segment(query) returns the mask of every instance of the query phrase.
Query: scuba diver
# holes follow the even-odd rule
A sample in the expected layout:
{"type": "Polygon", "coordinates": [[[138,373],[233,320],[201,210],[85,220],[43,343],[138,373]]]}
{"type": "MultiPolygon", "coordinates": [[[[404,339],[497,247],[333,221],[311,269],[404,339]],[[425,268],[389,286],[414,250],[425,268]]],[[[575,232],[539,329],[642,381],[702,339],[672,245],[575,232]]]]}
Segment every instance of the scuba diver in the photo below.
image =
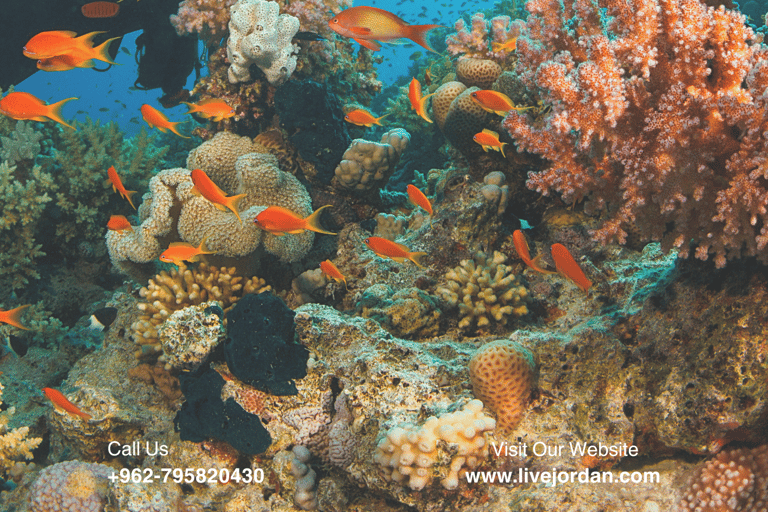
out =
{"type": "MultiPolygon", "coordinates": [[[[12,85],[17,84],[38,71],[35,60],[25,57],[22,52],[25,43],[40,32],[55,30],[73,31],[80,35],[95,31],[106,32],[95,37],[98,44],[113,36],[121,39],[125,34],[138,30],[144,31],[137,39],[136,59],[139,65],[139,72],[134,86],[141,89],[161,88],[164,94],[160,101],[166,106],[172,106],[186,99],[189,93],[183,89],[187,79],[193,70],[199,71],[200,67],[197,52],[198,45],[196,35],[178,36],[168,17],[178,11],[179,0],[127,0],[97,3],[90,0],[28,0],[24,2],[7,2],[0,28],[0,88],[6,90],[12,85]]],[[[111,44],[109,53],[114,60],[120,45],[111,44]]]]}

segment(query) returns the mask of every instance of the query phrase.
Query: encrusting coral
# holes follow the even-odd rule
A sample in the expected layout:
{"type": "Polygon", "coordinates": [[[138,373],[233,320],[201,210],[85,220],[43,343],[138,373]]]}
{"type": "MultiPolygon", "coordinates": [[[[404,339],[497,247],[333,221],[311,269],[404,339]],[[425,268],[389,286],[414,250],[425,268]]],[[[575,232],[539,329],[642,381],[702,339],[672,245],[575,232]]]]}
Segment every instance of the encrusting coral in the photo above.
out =
{"type": "Polygon", "coordinates": [[[389,131],[382,136],[380,143],[371,142],[361,139],[355,139],[344,153],[341,161],[335,170],[335,181],[341,188],[359,193],[381,188],[386,184],[396,167],[401,155],[407,147],[411,137],[408,132],[400,127],[389,131]]]}
{"type": "Polygon", "coordinates": [[[458,411],[428,418],[421,426],[407,424],[391,429],[378,444],[373,458],[387,473],[387,478],[396,482],[405,482],[412,490],[422,490],[433,478],[433,466],[439,463],[443,464],[448,460],[447,453],[452,454],[447,468],[440,468],[441,483],[445,489],[451,490],[458,487],[459,481],[467,468],[474,469],[488,457],[488,444],[485,437],[486,433],[494,430],[497,421],[483,413],[483,404],[478,400],[472,400],[458,411]],[[455,452],[443,449],[443,443],[455,448],[455,452]]]}
{"type": "Polygon", "coordinates": [[[531,14],[517,44],[517,72],[528,89],[537,90],[552,109],[540,122],[530,119],[528,112],[509,112],[503,124],[520,148],[540,155],[550,163],[544,171],[531,173],[527,186],[546,195],[557,193],[569,204],[583,201],[586,213],[606,213],[601,227],[593,233],[597,241],[625,243],[629,229],[635,229],[643,241],[660,241],[663,250],[677,249],[679,257],[687,258],[693,248],[696,257],[705,261],[711,254],[718,268],[728,260],[752,255],[768,263],[768,220],[765,154],[768,142],[764,135],[767,118],[768,49],[738,11],[710,7],[696,0],[641,0],[635,3],[600,1],[589,4],[575,1],[535,0],[526,4],[531,14]],[[581,30],[570,30],[576,19],[581,30]]]}
{"type": "Polygon", "coordinates": [[[458,323],[459,329],[486,328],[495,322],[499,325],[505,325],[510,317],[519,317],[528,314],[527,304],[528,293],[525,287],[518,283],[511,267],[505,264],[507,256],[495,250],[492,256],[488,256],[480,250],[472,260],[463,260],[460,265],[445,274],[446,283],[437,288],[437,294],[452,307],[458,306],[460,319],[458,323]]]}
{"type": "Polygon", "coordinates": [[[114,470],[106,465],[71,460],[49,466],[42,471],[30,488],[30,512],[102,512],[107,501],[108,489],[108,477],[114,470]]]}
{"type": "Polygon", "coordinates": [[[208,301],[218,301],[225,312],[231,307],[244,295],[250,293],[260,293],[271,289],[262,279],[255,277],[248,279],[235,275],[235,269],[209,267],[204,263],[200,263],[196,269],[173,270],[169,273],[164,271],[159,274],[138,292],[147,301],[137,304],[142,314],[132,326],[133,338],[138,344],[158,352],[162,349],[159,344],[158,329],[173,313],[189,306],[201,304],[208,301]]]}
{"type": "MultiPolygon", "coordinates": [[[[15,407],[11,407],[0,412],[0,477],[5,478],[7,473],[16,464],[24,459],[29,460],[33,458],[32,451],[42,442],[41,438],[28,438],[29,427],[22,427],[9,430],[8,425],[11,416],[15,411],[15,407]]],[[[4,387],[0,383],[0,405],[2,405],[2,394],[4,387]]]]}

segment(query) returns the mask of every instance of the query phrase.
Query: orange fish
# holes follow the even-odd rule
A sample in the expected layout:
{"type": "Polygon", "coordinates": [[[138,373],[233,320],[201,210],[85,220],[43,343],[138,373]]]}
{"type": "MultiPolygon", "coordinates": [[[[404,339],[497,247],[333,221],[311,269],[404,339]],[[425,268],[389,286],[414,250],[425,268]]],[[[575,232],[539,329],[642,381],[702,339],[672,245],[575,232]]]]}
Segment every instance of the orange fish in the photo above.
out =
{"type": "Polygon", "coordinates": [[[234,213],[242,224],[238,209],[238,204],[247,194],[243,194],[232,196],[228,196],[209,178],[205,172],[199,169],[196,169],[191,172],[191,178],[194,185],[193,193],[198,193],[213,204],[218,209],[222,211],[229,209],[234,213]]]}
{"type": "Polygon", "coordinates": [[[558,243],[551,246],[551,253],[557,270],[565,277],[571,280],[580,288],[584,291],[588,291],[592,283],[586,276],[566,247],[558,243]]]}
{"type": "Polygon", "coordinates": [[[396,243],[387,239],[379,237],[369,237],[364,240],[365,243],[374,253],[383,258],[389,258],[399,263],[403,263],[406,259],[410,260],[420,268],[424,268],[419,261],[422,257],[426,256],[426,252],[411,252],[409,248],[401,244],[396,243]]]}
{"type": "Polygon", "coordinates": [[[182,122],[170,122],[165,115],[153,107],[145,103],[140,109],[143,118],[149,126],[158,128],[161,132],[165,132],[168,130],[183,138],[191,138],[180,134],[175,126],[182,122]]]}
{"type": "Polygon", "coordinates": [[[0,310],[0,323],[8,324],[21,329],[30,330],[21,323],[21,316],[24,310],[31,306],[28,304],[9,310],[0,310]]]}
{"type": "Polygon", "coordinates": [[[346,114],[344,118],[347,122],[360,126],[370,127],[374,125],[382,126],[380,121],[391,114],[389,114],[376,118],[373,114],[363,109],[354,109],[346,114]]]}
{"type": "Polygon", "coordinates": [[[293,212],[285,208],[277,206],[270,206],[256,216],[254,223],[261,228],[277,236],[281,236],[287,233],[292,234],[298,234],[306,230],[308,230],[323,234],[336,235],[336,233],[325,231],[319,223],[320,211],[332,205],[324,205],[316,210],[308,217],[302,218],[293,212]]]}
{"type": "Polygon", "coordinates": [[[118,14],[120,7],[117,3],[104,1],[96,1],[85,4],[81,8],[81,13],[88,18],[107,18],[116,16],[118,14]]]}
{"type": "Polygon", "coordinates": [[[339,269],[329,260],[325,260],[320,263],[320,268],[323,274],[327,276],[336,282],[343,282],[347,289],[347,284],[345,276],[341,273],[339,269]]]}
{"type": "Polygon", "coordinates": [[[426,115],[426,99],[435,94],[435,92],[423,97],[420,83],[413,77],[409,87],[409,94],[408,96],[413,110],[421,117],[429,123],[434,122],[426,115]]]}
{"type": "Polygon", "coordinates": [[[107,40],[97,47],[76,48],[64,54],[38,60],[37,65],[38,69],[49,72],[56,71],[65,71],[77,68],[94,68],[96,59],[111,64],[118,64],[111,59],[109,52],[109,46],[111,42],[120,38],[116,37],[107,40]]]}
{"type": "Polygon", "coordinates": [[[111,215],[109,220],[107,224],[108,229],[119,232],[125,230],[134,231],[130,223],[126,217],[122,215],[111,215]]]}
{"type": "Polygon", "coordinates": [[[470,93],[472,100],[485,110],[502,116],[506,116],[507,112],[511,110],[520,111],[534,107],[516,107],[510,98],[503,93],[491,90],[481,90],[470,93]]]}
{"type": "Polygon", "coordinates": [[[103,32],[92,32],[76,38],[76,33],[71,31],[45,31],[34,36],[24,45],[23,54],[28,57],[34,59],[43,59],[65,54],[75,49],[86,47],[92,45],[92,37],[103,32]]]}
{"type": "Polygon", "coordinates": [[[430,226],[433,213],[432,205],[430,201],[422,191],[415,186],[411,184],[407,185],[407,193],[410,201],[414,204],[420,207],[426,211],[430,216],[430,226]]]}
{"type": "Polygon", "coordinates": [[[108,173],[109,181],[111,182],[113,187],[113,191],[119,192],[122,197],[126,199],[135,210],[136,208],[132,202],[131,196],[137,192],[133,191],[126,190],[117,172],[113,165],[108,169],[108,173]]]}
{"type": "Polygon", "coordinates": [[[159,257],[160,261],[168,263],[172,263],[180,267],[185,267],[184,261],[194,262],[198,260],[200,255],[207,254],[215,254],[211,251],[208,251],[205,245],[205,240],[203,240],[197,248],[191,244],[183,242],[175,242],[170,244],[168,249],[165,250],[159,257]]]}
{"type": "Polygon", "coordinates": [[[488,129],[484,129],[483,131],[474,135],[473,140],[482,146],[483,150],[486,152],[490,149],[501,152],[501,153],[506,159],[503,148],[507,143],[500,142],[498,133],[488,129]]]}
{"type": "Polygon", "coordinates": [[[78,416],[87,421],[91,419],[91,415],[83,412],[76,406],[72,403],[58,390],[46,387],[42,389],[46,396],[50,399],[57,411],[65,411],[74,416],[78,416]]]}
{"type": "Polygon", "coordinates": [[[191,114],[195,113],[204,118],[212,119],[215,123],[235,116],[235,110],[222,100],[211,98],[200,101],[196,104],[185,102],[181,102],[190,107],[186,114],[191,114]]]}
{"type": "Polygon", "coordinates": [[[494,42],[492,44],[492,52],[511,51],[509,52],[516,50],[516,38],[512,38],[502,43],[494,42]]]}
{"type": "Polygon", "coordinates": [[[0,100],[0,113],[17,120],[30,120],[41,121],[52,120],[72,129],[76,129],[62,120],[61,108],[68,101],[79,99],[74,97],[59,101],[59,102],[49,105],[31,94],[23,92],[11,92],[0,100]]]}
{"type": "Polygon", "coordinates": [[[403,38],[410,39],[430,51],[437,53],[429,45],[426,40],[427,31],[443,25],[410,25],[394,14],[385,10],[368,6],[359,6],[349,8],[335,16],[329,22],[329,27],[338,34],[352,39],[363,46],[373,51],[381,49],[381,41],[387,42],[403,38]]]}
{"type": "Polygon", "coordinates": [[[513,240],[516,251],[525,264],[535,271],[546,274],[551,274],[555,272],[542,269],[538,264],[538,262],[542,256],[542,253],[532,260],[529,253],[529,247],[525,236],[521,230],[515,230],[513,233],[513,240]]]}

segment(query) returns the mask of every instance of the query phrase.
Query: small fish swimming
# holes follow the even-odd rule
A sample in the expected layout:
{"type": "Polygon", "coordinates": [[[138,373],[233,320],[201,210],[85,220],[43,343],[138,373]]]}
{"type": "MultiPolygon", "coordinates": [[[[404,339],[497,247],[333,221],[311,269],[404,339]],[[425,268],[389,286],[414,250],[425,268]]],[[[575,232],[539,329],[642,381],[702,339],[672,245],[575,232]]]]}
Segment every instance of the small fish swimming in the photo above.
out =
{"type": "Polygon", "coordinates": [[[430,201],[422,191],[415,186],[410,183],[407,187],[407,194],[410,200],[413,204],[418,206],[425,210],[429,214],[430,218],[430,227],[432,224],[433,208],[430,201]]]}
{"type": "Polygon", "coordinates": [[[412,109],[421,117],[429,123],[433,122],[426,113],[426,99],[435,94],[435,92],[422,97],[421,83],[413,77],[409,85],[409,95],[408,95],[412,109]]]}
{"type": "Polygon", "coordinates": [[[159,257],[160,261],[174,264],[181,268],[186,266],[184,263],[185,261],[194,262],[199,259],[200,255],[207,254],[215,254],[211,251],[207,251],[204,239],[197,248],[191,244],[183,242],[175,242],[170,244],[168,248],[159,257]]]}
{"type": "Polygon", "coordinates": [[[329,22],[329,27],[338,34],[352,39],[363,46],[373,51],[378,51],[381,47],[380,41],[388,42],[403,38],[409,39],[430,51],[437,53],[429,45],[426,40],[426,35],[429,30],[443,26],[434,24],[430,25],[410,25],[394,14],[385,10],[368,6],[357,6],[345,10],[332,18],[329,22]]]}
{"type": "Polygon", "coordinates": [[[181,103],[183,103],[189,107],[187,114],[197,114],[202,117],[210,119],[215,122],[219,122],[223,120],[235,116],[235,110],[222,100],[214,98],[210,98],[201,101],[196,104],[182,101],[181,103]]]}
{"type": "Polygon", "coordinates": [[[23,357],[27,354],[29,347],[29,340],[21,337],[13,335],[8,335],[8,345],[12,352],[16,354],[17,357],[23,357]]]}
{"type": "Polygon", "coordinates": [[[143,118],[150,127],[154,127],[158,129],[162,132],[171,131],[180,137],[185,138],[189,138],[191,137],[184,136],[177,130],[176,126],[182,122],[170,122],[165,115],[153,107],[147,104],[143,104],[140,109],[143,118]]]}
{"type": "Polygon", "coordinates": [[[332,205],[323,205],[306,218],[301,217],[287,208],[276,206],[270,206],[256,216],[254,221],[257,226],[277,236],[282,236],[286,234],[299,234],[306,230],[323,234],[336,235],[335,233],[324,230],[320,224],[319,220],[322,210],[332,205]]]}
{"type": "Polygon", "coordinates": [[[473,139],[476,143],[480,144],[486,153],[489,149],[496,151],[500,151],[502,155],[506,158],[504,152],[504,147],[507,143],[500,142],[498,133],[488,129],[484,129],[483,131],[474,135],[473,139]]]}
{"type": "Polygon", "coordinates": [[[492,52],[511,51],[509,52],[516,50],[516,43],[517,37],[508,40],[502,43],[494,42],[492,44],[492,52]]]}
{"type": "Polygon", "coordinates": [[[555,272],[542,269],[538,264],[538,262],[542,256],[540,253],[536,258],[531,259],[529,251],[529,246],[524,234],[520,229],[513,231],[513,240],[515,249],[520,257],[527,266],[536,271],[545,274],[551,274],[555,272]]]}
{"type": "Polygon", "coordinates": [[[85,34],[77,38],[75,32],[71,31],[45,31],[35,35],[24,45],[23,54],[29,58],[36,59],[43,59],[65,54],[75,49],[81,49],[86,48],[92,45],[92,39],[95,35],[103,33],[98,31],[85,34]]]}
{"type": "Polygon", "coordinates": [[[0,100],[0,114],[10,117],[17,120],[26,120],[43,121],[52,120],[69,128],[74,130],[75,128],[64,121],[61,112],[62,106],[67,102],[78,99],[74,97],[59,101],[59,102],[49,105],[31,94],[23,92],[11,92],[0,100]]]}
{"type": "Polygon", "coordinates": [[[409,248],[401,244],[396,243],[387,239],[379,237],[367,237],[364,241],[371,251],[380,257],[385,258],[389,258],[399,263],[403,263],[406,259],[411,261],[420,268],[424,268],[419,261],[422,257],[426,256],[426,252],[411,252],[409,248]]]}
{"type": "Polygon", "coordinates": [[[91,415],[87,414],[82,411],[65,397],[61,392],[55,389],[49,388],[42,388],[43,393],[50,399],[57,411],[65,411],[71,415],[78,416],[87,421],[91,419],[91,415]]]}
{"type": "Polygon", "coordinates": [[[510,110],[522,111],[534,107],[516,107],[510,98],[503,93],[491,90],[479,90],[471,93],[470,96],[474,102],[478,104],[482,108],[487,111],[504,117],[510,110]]]}
{"type": "Polygon", "coordinates": [[[320,268],[323,274],[336,282],[343,282],[347,289],[347,283],[345,277],[335,265],[334,263],[329,260],[325,260],[320,263],[320,268]]]}
{"type": "Polygon", "coordinates": [[[308,41],[317,41],[326,40],[328,39],[321,35],[314,32],[306,31],[297,32],[293,39],[308,41]]]}
{"type": "Polygon", "coordinates": [[[242,224],[242,220],[239,214],[238,207],[239,202],[247,195],[243,194],[232,196],[228,196],[209,178],[205,172],[199,169],[196,169],[191,172],[191,178],[194,185],[192,192],[200,195],[212,203],[218,209],[222,211],[228,209],[233,212],[242,224]]]}
{"type": "Polygon", "coordinates": [[[91,315],[89,329],[96,331],[106,331],[116,318],[118,310],[114,307],[105,307],[97,310],[91,315]]]}
{"type": "Polygon", "coordinates": [[[110,182],[112,183],[113,191],[118,192],[123,198],[127,200],[132,207],[136,210],[136,208],[133,203],[131,197],[137,191],[132,191],[126,190],[114,166],[110,166],[108,170],[108,177],[110,182]]]}
{"type": "Polygon", "coordinates": [[[111,215],[109,220],[107,224],[107,227],[109,230],[121,232],[125,230],[134,231],[130,223],[126,217],[122,215],[111,215]]]}
{"type": "Polygon", "coordinates": [[[373,114],[363,109],[358,108],[346,113],[344,119],[348,122],[359,126],[370,127],[374,125],[382,126],[380,121],[391,114],[389,114],[376,118],[373,114]]]}
{"type": "Polygon", "coordinates": [[[592,283],[586,276],[567,248],[561,244],[557,243],[552,245],[551,250],[551,254],[556,267],[559,273],[576,284],[581,289],[586,292],[591,287],[592,283]]]}
{"type": "Polygon", "coordinates": [[[0,310],[0,323],[4,323],[25,330],[29,330],[29,328],[25,326],[21,323],[21,317],[23,313],[26,308],[30,307],[30,304],[26,304],[10,310],[0,310]]]}

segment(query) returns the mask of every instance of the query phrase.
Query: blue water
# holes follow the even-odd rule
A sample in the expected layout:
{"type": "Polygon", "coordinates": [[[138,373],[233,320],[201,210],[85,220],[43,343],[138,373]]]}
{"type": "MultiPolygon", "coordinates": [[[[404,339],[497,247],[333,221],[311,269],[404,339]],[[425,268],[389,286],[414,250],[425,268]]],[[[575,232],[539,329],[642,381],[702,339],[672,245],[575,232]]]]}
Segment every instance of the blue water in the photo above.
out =
{"type": "MultiPolygon", "coordinates": [[[[76,69],[64,72],[38,72],[18,85],[15,90],[28,92],[50,103],[74,96],[80,99],[69,103],[62,109],[65,119],[85,120],[86,116],[106,122],[115,121],[128,137],[137,133],[142,126],[146,126],[139,111],[141,105],[147,103],[163,111],[171,121],[185,121],[186,106],[182,105],[169,109],[162,108],[156,100],[163,94],[160,89],[145,91],[134,89],[133,85],[138,75],[138,67],[134,59],[135,41],[140,31],[125,35],[115,60],[120,66],[112,66],[107,72],[99,72],[92,69],[76,69]]],[[[461,13],[461,4],[457,1],[434,2],[411,0],[384,1],[380,0],[354,5],[369,5],[392,11],[411,24],[441,23],[451,29],[461,13]]],[[[408,41],[404,44],[385,44],[378,53],[384,60],[377,65],[379,76],[385,87],[396,82],[399,77],[408,75],[407,71],[412,62],[409,57],[416,52],[426,53],[423,48],[408,41]]],[[[492,7],[495,3],[491,1],[476,1],[471,4],[471,13],[492,7]]],[[[191,89],[194,85],[195,76],[193,72],[187,80],[186,88],[191,89]]],[[[99,62],[97,67],[104,68],[106,64],[99,62]]],[[[199,49],[202,54],[203,48],[201,43],[199,49]]]]}

